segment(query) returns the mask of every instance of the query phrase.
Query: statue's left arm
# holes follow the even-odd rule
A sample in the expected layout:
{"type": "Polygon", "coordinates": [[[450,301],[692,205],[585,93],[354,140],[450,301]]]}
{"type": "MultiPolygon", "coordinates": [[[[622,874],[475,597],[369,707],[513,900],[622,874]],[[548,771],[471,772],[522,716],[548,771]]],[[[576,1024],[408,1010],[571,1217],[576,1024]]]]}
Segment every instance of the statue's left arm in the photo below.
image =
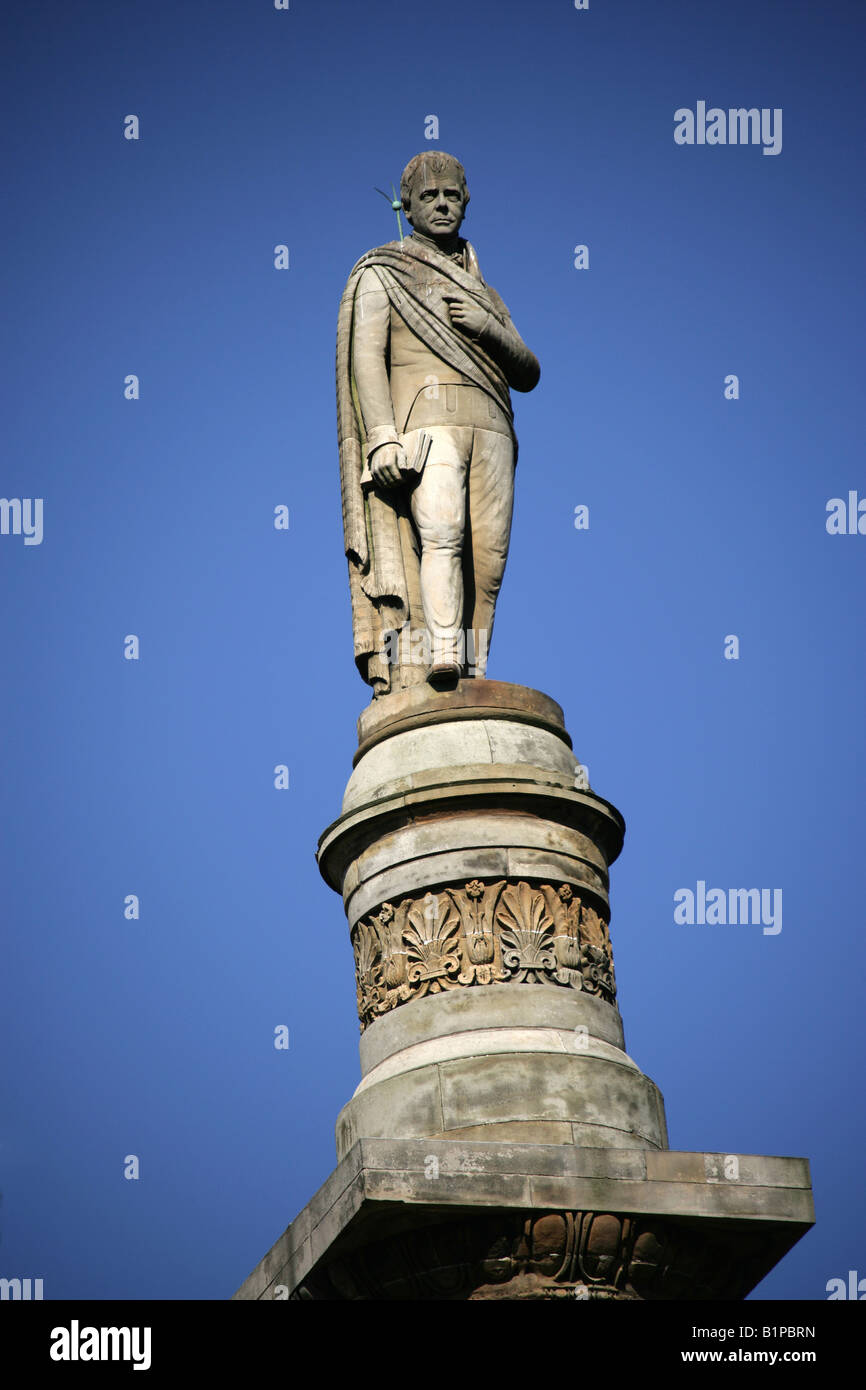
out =
{"type": "Polygon", "coordinates": [[[496,314],[484,308],[477,300],[460,293],[447,293],[443,296],[447,304],[452,323],[485,350],[501,369],[510,387],[522,392],[532,391],[540,379],[540,366],[536,358],[523,341],[516,329],[504,304],[488,287],[488,292],[497,310],[496,314]]]}
{"type": "Polygon", "coordinates": [[[492,313],[488,313],[487,319],[477,338],[480,344],[502,369],[511,388],[521,392],[528,392],[534,389],[540,379],[540,366],[538,360],[523,341],[509,317],[502,324],[492,313]]]}

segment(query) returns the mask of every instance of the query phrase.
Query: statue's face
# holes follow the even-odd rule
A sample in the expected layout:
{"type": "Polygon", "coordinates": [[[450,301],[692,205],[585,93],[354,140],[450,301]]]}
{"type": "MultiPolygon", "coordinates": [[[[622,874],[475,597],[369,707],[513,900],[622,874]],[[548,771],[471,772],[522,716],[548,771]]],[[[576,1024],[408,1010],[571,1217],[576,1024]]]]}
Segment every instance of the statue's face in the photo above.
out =
{"type": "Polygon", "coordinates": [[[412,187],[407,217],[414,229],[423,235],[437,241],[449,239],[456,235],[465,215],[466,197],[455,168],[438,173],[424,168],[412,187]]]}

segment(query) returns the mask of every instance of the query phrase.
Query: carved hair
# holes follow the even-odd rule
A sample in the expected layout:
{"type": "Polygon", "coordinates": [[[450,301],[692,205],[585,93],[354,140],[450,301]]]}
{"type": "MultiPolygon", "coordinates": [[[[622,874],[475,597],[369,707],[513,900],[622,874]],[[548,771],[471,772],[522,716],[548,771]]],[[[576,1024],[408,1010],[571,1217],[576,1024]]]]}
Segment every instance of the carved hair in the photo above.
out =
{"type": "Polygon", "coordinates": [[[411,159],[403,171],[401,178],[401,199],[404,210],[408,213],[412,189],[419,173],[428,171],[436,175],[445,173],[450,170],[455,170],[464,194],[464,202],[468,204],[469,195],[464,168],[457,158],[439,149],[424,150],[411,159]]]}

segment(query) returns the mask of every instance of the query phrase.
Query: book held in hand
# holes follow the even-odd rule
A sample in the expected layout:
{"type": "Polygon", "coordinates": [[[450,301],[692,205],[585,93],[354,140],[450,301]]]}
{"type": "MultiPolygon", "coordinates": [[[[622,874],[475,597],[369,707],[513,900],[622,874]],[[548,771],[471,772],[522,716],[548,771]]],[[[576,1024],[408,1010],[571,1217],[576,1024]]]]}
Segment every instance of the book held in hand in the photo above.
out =
{"type": "MultiPolygon", "coordinates": [[[[424,430],[412,431],[415,436],[414,447],[411,451],[404,446],[404,452],[406,456],[406,466],[400,469],[406,481],[417,481],[423,470],[432,442],[432,437],[424,430]]],[[[409,435],[403,435],[403,441],[407,439],[409,435]]]]}

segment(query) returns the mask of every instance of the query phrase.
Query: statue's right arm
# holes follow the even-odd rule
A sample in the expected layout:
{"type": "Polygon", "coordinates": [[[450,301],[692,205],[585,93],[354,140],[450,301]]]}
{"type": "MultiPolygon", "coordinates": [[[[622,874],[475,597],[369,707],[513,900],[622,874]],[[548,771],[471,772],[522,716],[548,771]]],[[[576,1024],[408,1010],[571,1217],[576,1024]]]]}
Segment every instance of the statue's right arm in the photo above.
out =
{"type": "Polygon", "coordinates": [[[369,268],[362,273],[356,293],[352,348],[353,370],[366,439],[366,460],[381,445],[398,443],[388,372],[388,358],[390,335],[390,301],[375,271],[369,268]]]}

